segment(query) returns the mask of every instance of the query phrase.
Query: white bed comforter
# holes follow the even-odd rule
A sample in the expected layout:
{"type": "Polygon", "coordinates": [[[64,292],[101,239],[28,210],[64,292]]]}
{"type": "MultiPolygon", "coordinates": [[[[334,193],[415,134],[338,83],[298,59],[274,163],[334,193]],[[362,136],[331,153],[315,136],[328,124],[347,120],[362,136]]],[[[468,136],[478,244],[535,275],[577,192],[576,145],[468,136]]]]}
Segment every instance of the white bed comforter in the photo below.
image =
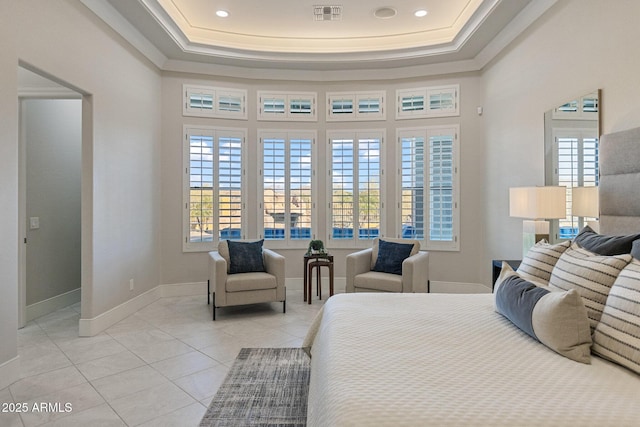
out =
{"type": "Polygon", "coordinates": [[[518,329],[494,310],[492,295],[404,294],[340,294],[329,299],[310,330],[304,345],[311,346],[312,361],[308,413],[309,426],[587,426],[640,426],[640,376],[595,356],[590,365],[578,363],[553,352],[518,329]]]}

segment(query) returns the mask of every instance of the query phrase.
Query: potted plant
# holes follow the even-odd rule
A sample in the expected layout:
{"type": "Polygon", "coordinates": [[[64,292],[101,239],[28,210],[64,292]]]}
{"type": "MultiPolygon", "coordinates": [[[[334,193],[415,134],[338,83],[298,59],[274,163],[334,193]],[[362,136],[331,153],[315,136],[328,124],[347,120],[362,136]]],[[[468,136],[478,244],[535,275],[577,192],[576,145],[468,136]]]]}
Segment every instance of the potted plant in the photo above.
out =
{"type": "Polygon", "coordinates": [[[325,252],[324,245],[322,240],[311,240],[308,247],[307,254],[324,254],[325,252]]]}

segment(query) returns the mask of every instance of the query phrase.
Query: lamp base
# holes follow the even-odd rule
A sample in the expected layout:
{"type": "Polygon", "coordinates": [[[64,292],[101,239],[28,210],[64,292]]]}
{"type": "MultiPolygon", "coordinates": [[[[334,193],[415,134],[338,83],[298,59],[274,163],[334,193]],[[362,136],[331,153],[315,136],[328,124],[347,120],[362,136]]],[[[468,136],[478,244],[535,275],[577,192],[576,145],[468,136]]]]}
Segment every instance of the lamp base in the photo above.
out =
{"type": "Polygon", "coordinates": [[[528,252],[535,244],[541,240],[549,240],[549,232],[550,226],[548,221],[542,220],[525,220],[523,223],[523,259],[528,252]]]}

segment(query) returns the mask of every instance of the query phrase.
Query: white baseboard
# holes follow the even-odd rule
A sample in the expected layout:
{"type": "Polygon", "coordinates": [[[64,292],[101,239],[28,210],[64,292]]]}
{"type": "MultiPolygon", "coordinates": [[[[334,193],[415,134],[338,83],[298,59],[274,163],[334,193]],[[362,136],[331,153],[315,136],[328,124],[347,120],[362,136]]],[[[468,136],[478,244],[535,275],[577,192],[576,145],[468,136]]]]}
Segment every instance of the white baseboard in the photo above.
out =
{"type": "Polygon", "coordinates": [[[189,296],[202,295],[206,295],[207,291],[207,282],[195,282],[191,283],[165,284],[160,286],[161,297],[189,296]]]}
{"type": "MultiPolygon", "coordinates": [[[[207,282],[192,282],[160,285],[119,305],[92,319],[80,319],[79,336],[93,336],[99,333],[148,305],[154,302],[160,298],[182,296],[207,295],[207,282]]],[[[490,293],[491,289],[481,284],[437,281],[431,281],[430,285],[432,293],[490,293]]],[[[303,278],[289,278],[284,281],[288,290],[297,290],[302,291],[303,283],[303,278]]],[[[344,292],[346,287],[346,278],[337,276],[334,280],[334,292],[339,293],[344,292]]],[[[323,288],[328,289],[328,278],[323,278],[323,288]]]]}
{"type": "Polygon", "coordinates": [[[207,283],[205,282],[169,284],[160,285],[117,306],[100,315],[90,319],[80,319],[79,324],[79,336],[93,336],[103,331],[116,323],[133,314],[139,310],[161,298],[179,296],[206,295],[207,283]]]}
{"type": "Polygon", "coordinates": [[[91,319],[80,319],[79,324],[79,336],[93,336],[103,331],[116,323],[133,314],[142,308],[157,300],[162,296],[161,287],[158,286],[125,302],[91,319]]]}
{"type": "Polygon", "coordinates": [[[81,292],[80,288],[78,288],[60,295],[26,306],[26,321],[28,322],[34,319],[45,315],[74,304],[80,302],[81,298],[81,292]]]}
{"type": "Polygon", "coordinates": [[[20,379],[20,363],[19,356],[17,356],[0,365],[0,391],[20,379]]]}
{"type": "Polygon", "coordinates": [[[439,281],[430,281],[430,293],[455,293],[459,294],[462,293],[466,294],[483,293],[492,293],[492,289],[482,284],[474,283],[451,282],[439,281]]]}

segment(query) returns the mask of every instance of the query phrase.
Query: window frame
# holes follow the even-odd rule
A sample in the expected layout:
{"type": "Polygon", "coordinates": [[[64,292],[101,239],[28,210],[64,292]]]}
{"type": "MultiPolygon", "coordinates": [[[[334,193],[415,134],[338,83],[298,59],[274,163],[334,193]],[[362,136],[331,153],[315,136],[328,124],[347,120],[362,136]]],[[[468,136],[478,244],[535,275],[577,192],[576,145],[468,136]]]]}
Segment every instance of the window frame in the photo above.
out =
{"type": "Polygon", "coordinates": [[[326,189],[327,204],[326,227],[326,240],[332,248],[370,248],[374,237],[385,237],[385,202],[386,177],[385,173],[386,153],[385,145],[386,135],[386,128],[381,129],[357,130],[327,130],[327,149],[326,153],[327,163],[327,175],[328,179],[326,189]],[[333,212],[332,208],[333,194],[333,141],[337,139],[350,139],[354,140],[353,157],[354,161],[353,168],[353,186],[354,190],[353,199],[353,238],[339,239],[333,238],[333,212]],[[367,238],[359,238],[359,220],[360,212],[358,198],[360,191],[358,187],[358,180],[360,168],[357,152],[357,142],[366,139],[379,139],[379,201],[379,222],[378,235],[367,238]]]}
{"type": "Polygon", "coordinates": [[[597,91],[572,100],[552,110],[552,120],[598,120],[599,114],[599,97],[597,91]],[[575,102],[576,106],[574,111],[567,111],[563,110],[563,107],[575,102]],[[594,106],[590,109],[586,108],[587,99],[588,100],[594,101],[594,106]]]}
{"type": "Polygon", "coordinates": [[[420,137],[424,139],[425,143],[424,151],[425,161],[423,174],[424,204],[424,238],[419,240],[422,248],[426,250],[449,251],[460,251],[460,245],[460,136],[460,124],[446,125],[400,128],[396,129],[396,139],[397,143],[396,152],[397,175],[396,196],[396,219],[395,230],[397,238],[403,238],[402,197],[402,183],[403,169],[402,142],[403,138],[420,137]],[[452,147],[453,152],[452,203],[452,241],[430,240],[430,198],[428,192],[430,188],[429,175],[428,144],[432,136],[453,136],[452,147]]]}
{"type": "Polygon", "coordinates": [[[241,226],[241,238],[247,238],[247,225],[246,204],[247,193],[246,184],[246,165],[247,159],[246,152],[247,128],[235,128],[193,125],[183,125],[183,168],[184,172],[183,179],[183,229],[182,234],[183,252],[199,252],[216,250],[220,240],[226,240],[219,237],[220,211],[219,192],[219,188],[220,176],[218,170],[220,162],[220,138],[226,137],[241,138],[241,144],[241,202],[242,207],[241,226]],[[212,186],[213,195],[212,206],[212,240],[192,242],[190,238],[191,232],[190,220],[191,216],[190,206],[191,200],[191,153],[190,148],[191,138],[195,135],[208,136],[213,137],[212,158],[213,169],[212,186]]]}
{"type": "MultiPolygon", "coordinates": [[[[258,237],[265,240],[264,245],[269,248],[280,249],[307,249],[309,240],[317,238],[317,204],[316,200],[317,188],[317,178],[316,171],[318,162],[317,149],[317,130],[258,129],[258,174],[257,178],[258,194],[257,219],[258,237]],[[311,140],[311,237],[307,239],[291,239],[290,224],[285,226],[285,234],[284,239],[265,239],[264,208],[264,142],[266,138],[284,139],[285,143],[284,175],[287,182],[285,193],[285,199],[290,198],[291,184],[290,180],[291,152],[290,140],[298,138],[311,140]]],[[[285,213],[291,213],[289,209],[285,208],[285,213]]]]}
{"type": "Polygon", "coordinates": [[[246,89],[227,88],[201,85],[187,84],[183,84],[183,116],[192,117],[222,118],[242,120],[247,120],[247,110],[246,105],[247,93],[246,89]],[[212,106],[211,110],[205,110],[190,107],[192,94],[202,94],[211,96],[212,100],[212,106]],[[223,96],[240,97],[240,111],[228,111],[220,107],[220,100],[223,96]]]}
{"type": "Polygon", "coordinates": [[[575,186],[598,186],[599,182],[599,165],[598,161],[599,153],[599,138],[597,129],[593,128],[555,127],[551,129],[553,145],[552,156],[552,167],[553,171],[552,182],[553,185],[565,185],[567,190],[566,205],[567,216],[563,219],[556,219],[550,220],[551,228],[551,233],[556,236],[558,241],[569,240],[573,238],[587,223],[591,219],[572,215],[572,188],[575,186]],[[577,165],[577,170],[575,173],[576,183],[572,182],[570,186],[566,181],[560,182],[560,156],[559,139],[575,139],[577,144],[575,153],[577,165]],[[585,140],[595,141],[594,156],[593,162],[595,163],[594,174],[585,175],[585,165],[586,161],[585,146],[585,140]],[[574,228],[575,234],[567,235],[561,235],[561,222],[570,222],[577,225],[574,228]],[[589,179],[585,181],[585,177],[589,177],[589,179]]]}
{"type": "Polygon", "coordinates": [[[379,91],[367,91],[345,92],[326,92],[327,106],[326,122],[355,121],[379,121],[386,120],[386,110],[385,106],[386,90],[379,91]],[[381,110],[377,113],[366,113],[360,111],[360,101],[369,98],[377,99],[381,110]],[[335,113],[333,107],[333,102],[339,99],[351,100],[352,110],[350,113],[335,113]]]}
{"type": "Polygon", "coordinates": [[[317,92],[295,92],[269,91],[259,90],[257,93],[257,121],[286,121],[315,122],[318,120],[317,115],[317,92]],[[264,101],[265,97],[274,98],[282,98],[284,105],[282,115],[276,115],[280,113],[271,113],[265,112],[264,101]],[[292,102],[298,99],[307,100],[310,104],[310,111],[309,115],[297,113],[292,109],[292,102]]]}
{"type": "Polygon", "coordinates": [[[396,90],[396,120],[401,120],[421,118],[444,117],[451,117],[460,116],[460,84],[453,84],[451,85],[444,85],[428,87],[409,88],[396,90]],[[453,107],[448,109],[438,109],[430,108],[431,104],[431,98],[443,94],[451,94],[453,101],[453,107]],[[403,111],[403,99],[410,97],[422,98],[422,107],[408,111],[403,111]]]}

